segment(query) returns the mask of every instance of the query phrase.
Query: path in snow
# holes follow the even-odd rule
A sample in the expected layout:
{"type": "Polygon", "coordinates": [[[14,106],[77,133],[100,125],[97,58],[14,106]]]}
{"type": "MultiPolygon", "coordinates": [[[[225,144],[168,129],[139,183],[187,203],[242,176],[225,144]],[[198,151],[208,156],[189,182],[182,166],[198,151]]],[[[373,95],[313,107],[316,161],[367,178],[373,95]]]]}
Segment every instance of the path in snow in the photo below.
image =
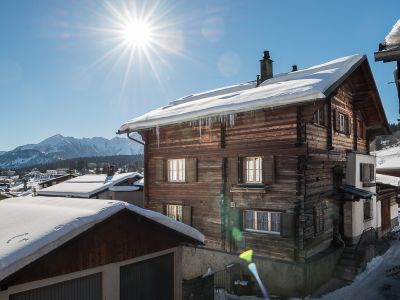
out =
{"type": "Polygon", "coordinates": [[[400,299],[400,278],[392,277],[387,277],[387,270],[396,266],[400,265],[400,241],[399,240],[393,242],[388,251],[382,256],[375,257],[367,266],[366,270],[357,277],[353,283],[349,285],[325,295],[317,299],[324,300],[370,300],[391,300],[400,299]]]}

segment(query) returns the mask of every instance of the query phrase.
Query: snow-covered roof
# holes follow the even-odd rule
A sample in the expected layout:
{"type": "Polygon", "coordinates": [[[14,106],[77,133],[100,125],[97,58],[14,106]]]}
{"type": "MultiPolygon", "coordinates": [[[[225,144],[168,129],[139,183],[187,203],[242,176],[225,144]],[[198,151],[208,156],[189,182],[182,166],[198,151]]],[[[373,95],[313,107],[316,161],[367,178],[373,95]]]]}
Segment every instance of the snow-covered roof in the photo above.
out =
{"type": "Polygon", "coordinates": [[[36,194],[46,196],[68,196],[73,197],[88,198],[94,195],[128,179],[136,177],[142,178],[141,174],[134,172],[127,173],[117,174],[113,176],[108,176],[105,174],[93,175],[91,174],[77,177],[63,182],[38,191],[36,194]]]}
{"type": "Polygon", "coordinates": [[[377,158],[377,170],[381,170],[386,169],[384,170],[395,169],[400,169],[400,144],[394,144],[382,150],[374,152],[377,158]]]}
{"type": "Polygon", "coordinates": [[[400,187],[400,179],[399,177],[386,175],[376,173],[376,182],[379,183],[380,183],[393,186],[396,187],[400,187]]]}
{"type": "Polygon", "coordinates": [[[79,200],[62,197],[20,197],[0,201],[0,280],[2,280],[20,269],[51,251],[102,221],[122,210],[126,209],[145,218],[169,228],[184,235],[193,240],[204,243],[204,236],[197,230],[187,225],[156,212],[148,210],[120,201],[83,199],[79,200]]]}
{"type": "Polygon", "coordinates": [[[400,46],[400,18],[395,24],[392,29],[389,33],[385,38],[385,42],[386,46],[400,46]]]}
{"type": "Polygon", "coordinates": [[[240,84],[184,97],[171,102],[166,106],[159,108],[127,122],[120,127],[119,133],[130,132],[142,129],[203,119],[230,117],[236,113],[256,110],[266,108],[273,108],[303,103],[325,98],[346,78],[348,74],[361,64],[366,59],[366,55],[354,55],[336,59],[323,64],[297,71],[275,75],[274,77],[263,82],[257,88],[254,82],[240,84]]]}

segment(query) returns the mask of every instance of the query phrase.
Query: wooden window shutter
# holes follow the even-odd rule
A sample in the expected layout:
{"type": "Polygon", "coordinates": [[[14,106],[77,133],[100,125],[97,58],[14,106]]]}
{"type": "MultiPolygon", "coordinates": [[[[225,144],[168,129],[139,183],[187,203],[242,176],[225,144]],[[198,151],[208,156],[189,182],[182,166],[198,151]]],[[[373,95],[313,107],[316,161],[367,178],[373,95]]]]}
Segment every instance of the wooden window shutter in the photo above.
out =
{"type": "Polygon", "coordinates": [[[339,114],[336,109],[333,111],[333,115],[334,129],[335,131],[339,131],[340,129],[340,121],[339,114]]]}
{"type": "Polygon", "coordinates": [[[232,157],[228,158],[229,169],[229,173],[230,181],[232,184],[237,184],[238,182],[238,158],[236,157],[230,158],[232,157]]]}
{"type": "Polygon", "coordinates": [[[237,158],[237,179],[238,183],[244,183],[245,181],[245,169],[243,163],[244,165],[244,159],[242,157],[238,157],[240,158],[237,158]]]}
{"type": "Polygon", "coordinates": [[[182,209],[182,215],[183,223],[188,224],[186,225],[192,226],[192,207],[190,206],[183,206],[182,209]]]}
{"type": "Polygon", "coordinates": [[[325,103],[323,107],[323,125],[327,127],[328,127],[328,121],[331,121],[329,120],[328,119],[328,105],[325,103]]]}
{"type": "Polygon", "coordinates": [[[361,163],[360,166],[360,181],[365,182],[369,182],[370,180],[371,173],[370,172],[370,164],[361,163]]]}
{"type": "Polygon", "coordinates": [[[161,159],[157,159],[156,162],[155,170],[156,172],[155,176],[155,180],[161,182],[165,181],[165,165],[164,160],[161,159]]]}
{"type": "Polygon", "coordinates": [[[285,213],[281,213],[281,236],[284,237],[294,237],[295,233],[295,227],[294,216],[293,214],[285,213]]]}
{"type": "Polygon", "coordinates": [[[276,174],[275,167],[275,156],[273,155],[267,155],[262,158],[262,171],[263,183],[266,184],[270,184],[268,185],[275,183],[275,172],[276,174]]]}
{"type": "Polygon", "coordinates": [[[369,165],[370,169],[370,180],[372,183],[375,179],[375,170],[374,166],[375,168],[374,164],[371,164],[369,165]]]}
{"type": "Polygon", "coordinates": [[[185,161],[185,170],[186,182],[196,182],[197,180],[198,175],[197,166],[197,158],[186,158],[185,161]]]}
{"type": "Polygon", "coordinates": [[[344,119],[345,121],[345,125],[344,123],[345,127],[346,135],[350,135],[350,122],[349,122],[350,120],[348,115],[345,115],[344,119]]]}

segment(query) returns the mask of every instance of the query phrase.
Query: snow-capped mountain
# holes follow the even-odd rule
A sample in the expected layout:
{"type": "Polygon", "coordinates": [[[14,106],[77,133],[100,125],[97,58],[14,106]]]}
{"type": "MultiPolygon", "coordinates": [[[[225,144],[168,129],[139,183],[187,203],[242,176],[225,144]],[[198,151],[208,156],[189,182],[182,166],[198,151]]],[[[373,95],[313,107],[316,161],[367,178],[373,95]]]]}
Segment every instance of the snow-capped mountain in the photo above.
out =
{"type": "Polygon", "coordinates": [[[54,135],[37,144],[29,144],[15,148],[14,150],[0,154],[0,168],[13,168],[53,162],[59,160],[83,157],[122,155],[130,155],[143,153],[143,146],[133,142],[125,138],[117,137],[110,139],[99,137],[78,139],[71,137],[65,137],[61,135],[54,135]]]}

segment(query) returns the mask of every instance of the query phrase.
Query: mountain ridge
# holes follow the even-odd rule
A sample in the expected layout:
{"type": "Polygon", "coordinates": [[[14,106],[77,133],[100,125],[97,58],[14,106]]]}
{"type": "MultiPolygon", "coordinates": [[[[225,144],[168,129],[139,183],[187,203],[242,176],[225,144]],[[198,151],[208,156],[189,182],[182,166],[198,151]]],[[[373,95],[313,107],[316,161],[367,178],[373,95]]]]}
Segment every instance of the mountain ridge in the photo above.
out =
{"type": "Polygon", "coordinates": [[[12,150],[4,153],[0,152],[0,169],[10,168],[29,167],[27,166],[49,163],[60,160],[87,157],[143,154],[143,146],[139,144],[134,143],[126,138],[116,137],[109,139],[103,137],[83,138],[66,137],[60,134],[56,134],[36,144],[28,144],[19,146],[12,150]]]}

